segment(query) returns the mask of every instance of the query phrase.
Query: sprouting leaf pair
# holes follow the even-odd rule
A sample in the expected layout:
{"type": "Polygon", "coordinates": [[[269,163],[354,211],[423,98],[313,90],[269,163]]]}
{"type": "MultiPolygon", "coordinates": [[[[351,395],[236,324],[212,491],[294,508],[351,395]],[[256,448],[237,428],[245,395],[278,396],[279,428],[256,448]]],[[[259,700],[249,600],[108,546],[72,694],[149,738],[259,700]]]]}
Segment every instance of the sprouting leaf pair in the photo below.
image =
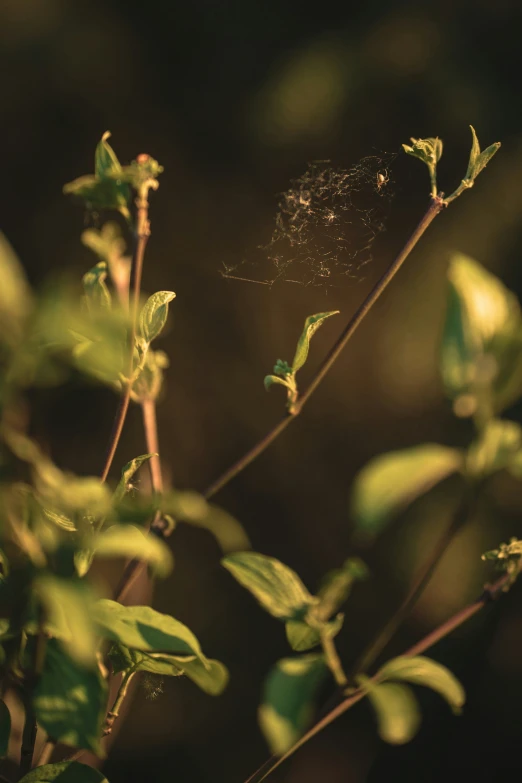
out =
{"type": "Polygon", "coordinates": [[[328,317],[339,313],[339,311],[331,311],[329,312],[321,313],[310,316],[306,319],[303,331],[299,339],[292,365],[288,365],[287,361],[277,360],[273,370],[274,374],[266,376],[264,380],[264,385],[267,390],[274,384],[278,384],[287,388],[287,406],[290,413],[295,413],[298,397],[298,390],[296,380],[296,374],[304,365],[308,357],[311,338],[328,317]]]}
{"type": "MultiPolygon", "coordinates": [[[[466,174],[458,188],[449,196],[444,199],[444,205],[448,204],[460,195],[464,190],[473,186],[475,180],[501,146],[500,142],[494,143],[481,152],[476,132],[474,128],[470,126],[472,134],[472,145],[466,174]]],[[[428,166],[432,188],[431,193],[433,199],[438,196],[437,183],[437,164],[443,153],[443,143],[438,137],[433,138],[419,139],[411,138],[412,146],[403,144],[403,149],[407,154],[420,160],[428,166]]]]}

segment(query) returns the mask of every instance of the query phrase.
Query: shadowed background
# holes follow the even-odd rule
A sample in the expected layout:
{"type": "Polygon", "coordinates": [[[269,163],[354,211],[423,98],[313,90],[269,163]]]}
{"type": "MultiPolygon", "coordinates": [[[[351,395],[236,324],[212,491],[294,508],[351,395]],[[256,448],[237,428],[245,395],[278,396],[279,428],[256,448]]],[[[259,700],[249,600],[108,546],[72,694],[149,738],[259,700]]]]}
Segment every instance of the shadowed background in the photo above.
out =
{"type": "MultiPolygon", "coordinates": [[[[353,311],[398,250],[428,205],[429,183],[423,165],[396,154],[409,137],[439,136],[445,140],[439,186],[449,193],[465,174],[472,122],[484,146],[501,139],[503,149],[475,186],[438,219],[298,420],[216,499],[243,523],[256,550],[278,557],[296,570],[313,591],[320,577],[354,552],[348,508],[350,486],[358,469],[377,453],[429,441],[463,446],[471,436],[467,423],[454,419],[438,378],[436,356],[444,309],[446,265],[453,249],[473,255],[520,295],[522,134],[520,92],[522,10],[516,0],[422,3],[387,2],[299,4],[270,0],[148,1],[0,0],[0,90],[3,188],[0,223],[36,286],[53,270],[68,270],[80,277],[94,261],[78,239],[89,218],[61,194],[62,184],[91,170],[94,147],[105,129],[123,162],[147,151],[166,166],[159,191],[151,197],[152,236],[147,252],[144,289],[176,291],[168,330],[159,344],[170,356],[166,394],[159,409],[161,447],[167,475],[175,487],[202,489],[267,431],[284,409],[283,393],[265,393],[262,381],[278,357],[290,360],[306,315],[339,308],[316,336],[301,382],[305,381],[353,311]],[[388,230],[377,235],[367,264],[364,236],[348,226],[346,241],[355,254],[353,275],[333,274],[311,286],[304,264],[271,284],[274,268],[264,250],[274,229],[280,196],[313,160],[330,160],[334,167],[349,168],[371,154],[394,199],[382,198],[368,174],[366,210],[376,209],[371,231],[384,216],[388,230]],[[223,278],[222,271],[232,273],[258,282],[223,278]]],[[[155,606],[189,624],[210,656],[222,659],[231,671],[231,686],[218,700],[201,694],[190,682],[171,680],[156,701],[139,692],[105,769],[111,782],[241,783],[267,755],[255,719],[263,678],[274,661],[287,653],[283,626],[265,615],[219,565],[219,549],[204,532],[180,527],[170,540],[177,560],[173,576],[157,586],[155,606]]],[[[517,752],[522,734],[522,592],[516,588],[498,607],[477,617],[433,653],[459,675],[470,694],[464,716],[457,720],[437,697],[422,693],[424,724],[417,738],[402,749],[390,749],[379,743],[369,706],[359,705],[306,747],[272,777],[286,783],[439,780],[471,774],[476,781],[522,770],[517,752]]],[[[406,512],[370,551],[357,550],[370,564],[373,579],[355,589],[339,644],[344,661],[353,661],[401,598],[419,559],[425,557],[455,503],[455,485],[451,481],[406,512]]],[[[522,535],[520,488],[501,476],[489,488],[482,513],[457,538],[411,618],[390,647],[395,654],[476,595],[489,575],[479,555],[512,535],[522,535]]],[[[84,474],[99,471],[117,400],[109,391],[74,381],[35,399],[34,426],[60,465],[84,474]]],[[[113,471],[144,449],[138,411],[132,409],[113,471]]]]}

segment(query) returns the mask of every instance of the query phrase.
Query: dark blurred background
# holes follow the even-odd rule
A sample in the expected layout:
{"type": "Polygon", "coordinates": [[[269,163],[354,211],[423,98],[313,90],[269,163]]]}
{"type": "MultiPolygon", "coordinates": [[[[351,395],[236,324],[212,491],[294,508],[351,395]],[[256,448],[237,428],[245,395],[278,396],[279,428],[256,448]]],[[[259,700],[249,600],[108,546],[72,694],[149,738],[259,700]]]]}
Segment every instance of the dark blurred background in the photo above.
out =
{"type": "MultiPolygon", "coordinates": [[[[521,294],[522,127],[520,97],[522,10],[519,0],[442,0],[438,2],[292,3],[281,0],[147,0],[0,0],[0,86],[2,170],[1,224],[36,286],[54,269],[81,276],[94,261],[78,238],[92,219],[60,193],[63,183],[92,170],[93,149],[105,129],[123,162],[147,151],[166,166],[159,192],[152,196],[152,236],[147,253],[144,288],[176,291],[168,332],[160,344],[171,358],[167,392],[159,410],[161,444],[167,473],[174,487],[202,489],[264,434],[282,413],[283,394],[264,392],[262,380],[278,357],[290,360],[306,315],[325,310],[342,310],[317,334],[302,381],[306,380],[346,320],[401,246],[427,206],[429,186],[423,166],[397,153],[409,137],[440,136],[445,142],[440,188],[451,192],[465,172],[472,122],[484,146],[501,139],[502,150],[475,186],[437,220],[301,416],[269,450],[219,494],[217,501],[241,519],[257,550],[278,557],[296,569],[312,590],[323,573],[356,552],[366,558],[374,576],[354,591],[339,644],[344,661],[353,661],[403,595],[414,571],[451,515],[457,489],[451,481],[409,509],[368,552],[354,548],[348,506],[350,487],[357,470],[377,453],[430,441],[462,446],[471,437],[467,423],[455,419],[443,397],[437,371],[437,343],[444,313],[445,273],[451,251],[470,253],[521,294]],[[370,262],[358,221],[343,236],[354,258],[351,276],[333,265],[330,277],[311,281],[304,264],[288,270],[271,286],[275,267],[261,247],[270,241],[281,195],[313,160],[330,160],[332,166],[348,169],[373,155],[363,215],[376,235],[370,262]],[[384,200],[372,180],[380,171],[389,179],[384,200]],[[223,278],[226,268],[233,275],[258,282],[223,278]]],[[[268,618],[220,567],[218,547],[204,532],[180,527],[171,539],[177,566],[170,580],[157,586],[155,608],[172,613],[195,630],[208,654],[225,661],[232,675],[226,695],[213,700],[187,682],[170,680],[157,700],[139,692],[105,769],[111,782],[241,783],[268,754],[255,722],[263,678],[274,660],[288,653],[282,625],[268,618]]],[[[469,693],[465,715],[457,720],[439,699],[423,693],[424,723],[418,737],[403,749],[388,748],[378,741],[370,708],[362,703],[309,744],[271,778],[286,783],[349,783],[451,779],[501,780],[506,772],[522,772],[522,591],[518,588],[433,650],[461,678],[469,693]]],[[[456,539],[413,614],[389,648],[396,654],[474,597],[489,574],[479,555],[512,535],[522,535],[520,489],[500,476],[487,491],[482,512],[456,539]]],[[[98,472],[117,400],[108,390],[74,381],[37,397],[34,424],[59,464],[84,474],[98,472]]],[[[139,413],[132,409],[114,469],[144,450],[139,413]]]]}

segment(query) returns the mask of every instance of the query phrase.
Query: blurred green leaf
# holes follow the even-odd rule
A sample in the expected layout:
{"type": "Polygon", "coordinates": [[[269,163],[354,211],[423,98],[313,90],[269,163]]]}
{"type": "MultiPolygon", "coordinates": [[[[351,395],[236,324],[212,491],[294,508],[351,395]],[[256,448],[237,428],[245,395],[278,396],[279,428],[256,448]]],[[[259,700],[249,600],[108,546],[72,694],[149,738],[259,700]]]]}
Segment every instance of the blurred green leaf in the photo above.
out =
{"type": "Polygon", "coordinates": [[[297,574],[277,559],[253,552],[240,552],[227,556],[221,562],[240,584],[251,592],[265,610],[275,617],[284,620],[302,619],[310,606],[317,601],[306,588],[297,574]]]}
{"type": "Polygon", "coordinates": [[[11,718],[9,710],[7,706],[3,700],[0,700],[0,758],[3,758],[7,755],[8,751],[9,740],[11,732],[11,718]]]}
{"type": "Polygon", "coordinates": [[[517,460],[522,448],[522,428],[518,423],[506,420],[490,420],[469,447],[466,459],[467,472],[476,477],[485,477],[497,471],[514,466],[516,475],[517,460]]]}
{"type": "Polygon", "coordinates": [[[161,291],[151,295],[141,310],[139,321],[139,327],[140,333],[144,340],[149,343],[159,335],[164,327],[168,316],[168,305],[176,296],[175,292],[165,291],[161,291]]]}
{"type": "MultiPolygon", "coordinates": [[[[183,513],[185,509],[182,501],[180,505],[175,503],[171,512],[177,520],[205,529],[213,535],[224,554],[231,552],[241,551],[251,547],[250,541],[242,525],[231,515],[226,511],[212,504],[205,503],[205,512],[200,515],[189,514],[183,513]],[[176,507],[180,509],[177,514],[176,507]]],[[[187,491],[180,495],[188,495],[187,491]]]]}
{"type": "Polygon", "coordinates": [[[422,656],[405,657],[401,656],[388,661],[379,671],[376,676],[380,680],[397,680],[425,686],[439,693],[448,703],[455,714],[459,714],[465,702],[465,692],[461,684],[447,668],[439,663],[429,658],[422,656]]]}
{"type": "Polygon", "coordinates": [[[22,336],[25,323],[32,309],[32,295],[22,267],[13,249],[2,232],[0,232],[0,339],[12,348],[18,344],[22,336]]]}
{"type": "Polygon", "coordinates": [[[163,370],[169,366],[169,361],[167,355],[162,351],[153,351],[149,349],[146,354],[144,365],[134,383],[131,396],[134,401],[140,402],[147,399],[156,400],[160,393],[163,383],[163,370]]]}
{"type": "Polygon", "coordinates": [[[421,720],[421,715],[417,701],[411,689],[406,686],[394,683],[376,684],[367,677],[360,675],[356,678],[358,683],[367,693],[377,717],[379,736],[386,742],[392,744],[404,744],[410,741],[417,733],[421,720]]]}
{"type": "Polygon", "coordinates": [[[472,415],[481,408],[489,416],[489,411],[498,412],[518,398],[522,392],[522,322],[519,304],[514,295],[493,275],[472,259],[461,254],[454,254],[448,270],[449,296],[441,350],[440,368],[447,395],[454,400],[455,411],[459,415],[472,415]],[[462,404],[467,400],[471,400],[468,405],[462,404]]]}
{"type": "Polygon", "coordinates": [[[99,771],[87,765],[74,761],[66,761],[37,767],[20,779],[20,783],[109,783],[103,774],[99,771]]]}
{"type": "Polygon", "coordinates": [[[135,526],[121,524],[113,525],[94,537],[91,544],[95,557],[109,557],[137,558],[147,563],[158,577],[166,577],[173,569],[173,556],[166,543],[152,533],[145,533],[135,526]]]}
{"type": "MultiPolygon", "coordinates": [[[[70,579],[65,579],[49,574],[44,574],[36,578],[33,588],[35,595],[39,598],[44,608],[44,626],[47,631],[62,641],[65,648],[73,661],[82,666],[93,668],[96,664],[97,636],[91,613],[94,601],[87,584],[70,579]]],[[[31,630],[38,634],[38,623],[31,630]]]]}
{"type": "Polygon", "coordinates": [[[86,299],[89,309],[95,311],[101,309],[111,310],[111,295],[105,281],[107,276],[107,262],[101,261],[84,275],[82,280],[86,299]]]}
{"type": "Polygon", "coordinates": [[[306,318],[303,330],[298,342],[292,365],[292,370],[294,374],[305,364],[308,356],[311,338],[326,319],[335,314],[339,314],[340,311],[330,311],[309,316],[306,318]]]}
{"type": "Polygon", "coordinates": [[[319,628],[317,625],[311,626],[305,621],[287,621],[285,626],[287,639],[292,649],[298,652],[303,652],[313,648],[321,644],[321,632],[332,639],[337,635],[343,626],[344,620],[344,614],[339,613],[335,618],[328,622],[322,622],[319,628]]]}
{"type": "Polygon", "coordinates": [[[206,660],[197,639],[187,626],[168,615],[162,614],[147,606],[137,606],[127,607],[109,599],[102,599],[96,603],[93,612],[93,618],[98,627],[100,634],[107,638],[120,643],[127,647],[144,651],[161,652],[159,651],[195,655],[202,660],[206,660]]]}
{"type": "Polygon", "coordinates": [[[53,738],[70,746],[90,750],[101,757],[105,755],[100,742],[105,715],[107,696],[107,687],[98,669],[86,669],[70,658],[56,640],[50,638],[47,643],[44,667],[34,692],[34,706],[38,723],[53,738]]]}
{"type": "Polygon", "coordinates": [[[111,135],[110,131],[106,131],[103,135],[95,150],[95,175],[101,179],[110,178],[116,176],[121,175],[122,171],[121,165],[114,151],[108,141],[111,135]]]}
{"type": "Polygon", "coordinates": [[[272,385],[276,384],[284,386],[288,389],[290,389],[293,387],[283,378],[279,377],[275,375],[267,375],[264,379],[264,385],[266,390],[268,391],[272,385]]]}
{"type": "Polygon", "coordinates": [[[420,446],[393,452],[377,457],[361,470],[356,478],[351,499],[351,510],[357,528],[366,535],[375,535],[381,531],[391,518],[411,502],[448,476],[462,468],[463,456],[459,451],[437,444],[425,444],[420,446]]]}
{"type": "Polygon", "coordinates": [[[326,574],[318,594],[319,603],[313,610],[314,616],[321,620],[326,620],[334,614],[347,600],[351,591],[352,586],[355,581],[367,579],[369,575],[368,569],[361,559],[357,558],[348,558],[341,568],[333,570],[326,574]]]}
{"type": "Polygon", "coordinates": [[[310,654],[299,657],[281,659],[272,669],[265,683],[263,700],[258,713],[260,726],[272,753],[280,756],[289,749],[307,728],[313,713],[313,700],[317,690],[327,671],[323,656],[319,654],[310,654]]]}
{"type": "Polygon", "coordinates": [[[121,502],[125,495],[129,490],[129,483],[135,474],[143,464],[155,455],[148,453],[139,456],[131,460],[123,467],[120,480],[113,495],[113,504],[116,505],[121,502]]]}

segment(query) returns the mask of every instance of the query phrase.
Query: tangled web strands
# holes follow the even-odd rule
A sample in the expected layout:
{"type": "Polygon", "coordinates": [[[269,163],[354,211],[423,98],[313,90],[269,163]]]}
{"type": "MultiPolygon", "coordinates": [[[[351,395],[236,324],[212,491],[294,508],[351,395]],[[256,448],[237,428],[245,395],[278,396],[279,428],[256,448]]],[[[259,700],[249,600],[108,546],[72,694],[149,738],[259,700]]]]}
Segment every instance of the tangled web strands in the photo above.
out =
{"type": "MultiPolygon", "coordinates": [[[[385,229],[386,208],[393,196],[391,185],[390,168],[396,154],[368,156],[349,169],[334,168],[329,161],[312,162],[304,174],[291,182],[291,188],[282,195],[271,241],[260,249],[266,254],[265,260],[248,266],[256,268],[256,281],[271,285],[278,280],[308,285],[332,285],[338,275],[358,277],[362,267],[371,261],[373,244],[377,235],[385,229]],[[266,275],[266,256],[270,265],[270,275],[261,280],[259,274],[266,275]]],[[[235,269],[227,268],[224,276],[235,277],[235,269]]]]}

